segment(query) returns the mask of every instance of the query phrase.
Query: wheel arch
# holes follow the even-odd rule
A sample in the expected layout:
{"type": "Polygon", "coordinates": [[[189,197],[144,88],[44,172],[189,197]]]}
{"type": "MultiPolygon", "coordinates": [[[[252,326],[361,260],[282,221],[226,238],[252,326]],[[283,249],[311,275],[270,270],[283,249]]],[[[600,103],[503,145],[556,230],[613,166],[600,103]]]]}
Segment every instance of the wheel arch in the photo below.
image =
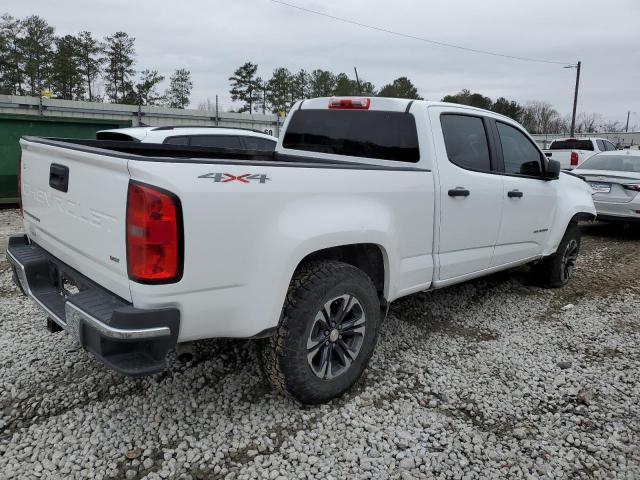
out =
{"type": "Polygon", "coordinates": [[[292,277],[300,267],[310,262],[315,261],[329,260],[340,261],[351,265],[363,271],[372,281],[375,287],[382,305],[386,304],[388,296],[389,282],[389,260],[385,248],[379,244],[371,243],[357,243],[351,244],[337,245],[320,249],[309,253],[300,260],[292,273],[292,277]]]}
{"type": "Polygon", "coordinates": [[[564,221],[555,221],[555,227],[551,230],[543,256],[548,256],[555,253],[566,231],[572,223],[576,224],[580,221],[585,221],[592,220],[596,218],[595,214],[589,211],[579,210],[570,215],[566,216],[564,221]]]}

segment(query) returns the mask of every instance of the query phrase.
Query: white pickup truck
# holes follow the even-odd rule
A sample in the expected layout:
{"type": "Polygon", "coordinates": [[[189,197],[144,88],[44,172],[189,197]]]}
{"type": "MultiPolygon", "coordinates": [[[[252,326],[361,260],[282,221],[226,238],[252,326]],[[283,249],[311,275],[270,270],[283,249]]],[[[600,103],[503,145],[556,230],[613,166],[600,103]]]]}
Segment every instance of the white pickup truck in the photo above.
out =
{"type": "Polygon", "coordinates": [[[273,383],[303,403],[321,403],[342,394],[359,378],[371,356],[386,309],[391,301],[416,292],[443,287],[527,263],[543,286],[562,287],[572,274],[581,241],[576,220],[596,215],[589,186],[582,179],[560,171],[558,162],[548,160],[519,124],[495,113],[460,105],[396,99],[346,97],[299,101],[289,115],[274,153],[110,141],[23,138],[21,166],[22,203],[25,233],[11,238],[7,253],[19,285],[47,314],[50,329],[64,329],[107,366],[127,375],[144,375],[166,369],[166,354],[179,343],[214,337],[260,338],[264,369],[273,383]]]}
{"type": "Polygon", "coordinates": [[[616,150],[615,145],[608,140],[603,138],[562,138],[553,140],[547,149],[543,151],[547,157],[560,162],[561,169],[570,170],[576,167],[592,156],[603,151],[612,151],[616,150]]]}

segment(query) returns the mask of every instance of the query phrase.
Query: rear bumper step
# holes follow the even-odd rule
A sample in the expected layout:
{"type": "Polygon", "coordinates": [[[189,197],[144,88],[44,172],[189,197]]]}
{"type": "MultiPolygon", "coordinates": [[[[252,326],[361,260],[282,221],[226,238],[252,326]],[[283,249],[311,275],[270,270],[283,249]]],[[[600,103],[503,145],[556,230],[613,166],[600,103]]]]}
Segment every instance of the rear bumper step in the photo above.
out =
{"type": "Polygon", "coordinates": [[[51,255],[24,235],[10,236],[6,255],[14,270],[14,279],[24,294],[34,300],[50,318],[107,366],[125,375],[141,376],[159,372],[166,368],[166,354],[176,345],[179,331],[180,315],[178,309],[139,309],[93,282],[89,279],[51,255]]]}

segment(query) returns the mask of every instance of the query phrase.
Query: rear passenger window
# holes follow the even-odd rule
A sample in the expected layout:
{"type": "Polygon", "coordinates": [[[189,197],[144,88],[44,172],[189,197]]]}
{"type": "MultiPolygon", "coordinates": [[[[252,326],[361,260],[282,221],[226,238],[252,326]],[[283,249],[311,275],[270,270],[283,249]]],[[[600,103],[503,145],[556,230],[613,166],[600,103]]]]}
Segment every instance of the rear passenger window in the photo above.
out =
{"type": "Polygon", "coordinates": [[[607,151],[615,151],[616,149],[615,145],[608,141],[605,141],[603,142],[605,146],[607,151]]]}
{"type": "Polygon", "coordinates": [[[519,130],[509,125],[500,122],[496,122],[502,147],[505,170],[506,173],[532,176],[541,176],[542,172],[541,167],[541,154],[528,137],[519,130]]]}
{"type": "Polygon", "coordinates": [[[446,149],[449,160],[456,165],[463,168],[482,171],[491,171],[489,148],[483,120],[479,117],[465,115],[451,114],[445,114],[441,116],[441,122],[446,149]]]}
{"type": "Polygon", "coordinates": [[[186,136],[175,136],[173,137],[169,137],[165,139],[163,143],[165,144],[172,145],[184,145],[182,146],[188,145],[188,137],[186,136]]]}
{"type": "Polygon", "coordinates": [[[238,136],[212,135],[199,135],[191,137],[191,146],[225,148],[241,149],[242,147],[238,136]]]}
{"type": "Polygon", "coordinates": [[[607,148],[602,140],[596,140],[597,145],[599,150],[602,151],[606,151],[607,149],[607,148]]]}

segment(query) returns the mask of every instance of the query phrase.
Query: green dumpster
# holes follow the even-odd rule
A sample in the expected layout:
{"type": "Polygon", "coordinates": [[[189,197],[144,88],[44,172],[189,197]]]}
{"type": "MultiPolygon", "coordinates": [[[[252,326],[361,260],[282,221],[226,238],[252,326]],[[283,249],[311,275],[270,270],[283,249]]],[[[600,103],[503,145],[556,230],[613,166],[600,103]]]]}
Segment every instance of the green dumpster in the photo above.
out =
{"type": "Polygon", "coordinates": [[[0,204],[17,203],[17,168],[20,152],[19,139],[23,136],[28,135],[50,137],[85,138],[90,139],[95,138],[96,131],[104,129],[130,127],[132,122],[127,121],[56,117],[47,116],[0,114],[0,204]]]}

